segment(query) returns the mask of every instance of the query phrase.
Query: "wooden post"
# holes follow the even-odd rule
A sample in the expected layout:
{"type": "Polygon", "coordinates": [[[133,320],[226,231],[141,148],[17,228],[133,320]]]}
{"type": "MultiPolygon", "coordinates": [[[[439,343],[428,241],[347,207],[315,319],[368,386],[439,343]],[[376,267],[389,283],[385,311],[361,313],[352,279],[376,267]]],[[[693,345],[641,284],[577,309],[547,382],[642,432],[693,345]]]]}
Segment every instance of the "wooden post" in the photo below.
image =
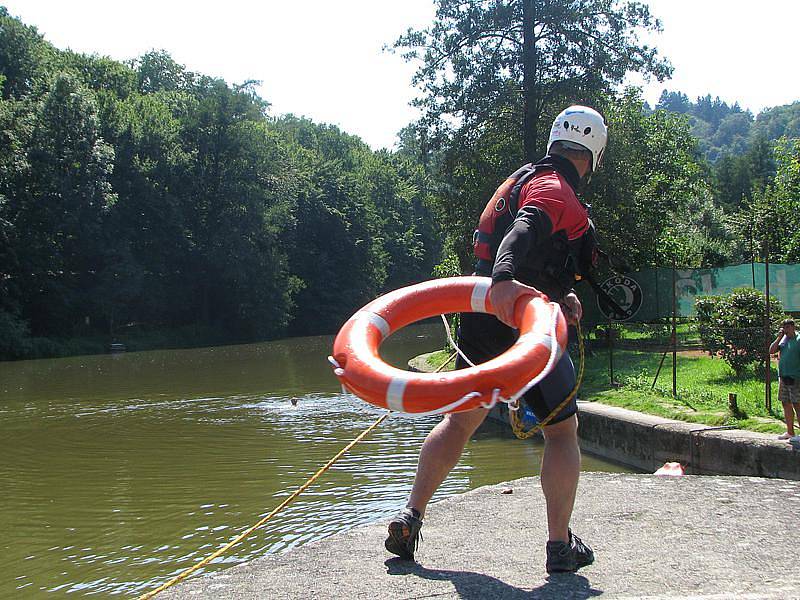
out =
{"type": "Polygon", "coordinates": [[[738,407],[737,398],[737,393],[729,393],[728,399],[730,415],[737,418],[740,414],[738,407]]]}
{"type": "Polygon", "coordinates": [[[667,349],[663,353],[655,376],[653,382],[651,386],[651,390],[654,390],[655,386],[664,362],[667,353],[667,349]]]}

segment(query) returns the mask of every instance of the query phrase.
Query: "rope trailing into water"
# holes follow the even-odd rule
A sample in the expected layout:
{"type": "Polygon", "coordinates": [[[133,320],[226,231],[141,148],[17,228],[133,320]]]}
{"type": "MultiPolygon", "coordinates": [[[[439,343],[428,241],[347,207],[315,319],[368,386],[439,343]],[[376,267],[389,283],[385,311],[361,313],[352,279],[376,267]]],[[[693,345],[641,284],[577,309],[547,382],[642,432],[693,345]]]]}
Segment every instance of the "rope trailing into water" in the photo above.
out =
{"type": "Polygon", "coordinates": [[[386,419],[391,413],[387,412],[350,442],[311,477],[272,511],[266,516],[219,549],[193,566],[187,569],[155,589],[140,596],[137,600],[148,600],[163,591],[183,580],[193,573],[209,563],[216,558],[244,539],[254,531],[265,524],[303,492],[334,464],[340,458],[386,419]]]}
{"type": "Polygon", "coordinates": [[[566,398],[541,421],[528,430],[524,429],[519,413],[520,406],[514,409],[509,406],[509,420],[513,431],[518,439],[528,439],[534,435],[545,426],[575,397],[582,382],[584,372],[585,362],[584,343],[580,323],[576,321],[576,327],[579,346],[579,371],[574,388],[566,398]]]}
{"type": "MultiPolygon", "coordinates": [[[[265,524],[301,494],[345,454],[385,420],[392,413],[388,412],[380,417],[343,448],[311,477],[266,516],[213,553],[191,567],[183,571],[157,588],[140,596],[137,600],[148,600],[185,579],[198,570],[205,566],[265,524]]],[[[560,411],[576,394],[581,384],[584,368],[584,346],[579,322],[576,323],[579,341],[580,361],[579,372],[575,386],[571,392],[560,405],[555,408],[546,418],[530,430],[525,431],[518,416],[518,410],[510,409],[509,414],[512,427],[516,436],[520,439],[528,439],[557,415],[560,411]]],[[[439,372],[457,356],[457,351],[434,371],[439,372]]]]}

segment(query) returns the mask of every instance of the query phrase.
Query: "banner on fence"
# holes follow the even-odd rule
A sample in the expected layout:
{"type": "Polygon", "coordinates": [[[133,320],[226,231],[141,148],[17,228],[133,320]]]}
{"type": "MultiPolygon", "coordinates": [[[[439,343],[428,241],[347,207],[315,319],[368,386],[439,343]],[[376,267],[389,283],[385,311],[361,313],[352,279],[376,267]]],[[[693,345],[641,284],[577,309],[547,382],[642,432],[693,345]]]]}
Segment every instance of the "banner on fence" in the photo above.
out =
{"type": "MultiPolygon", "coordinates": [[[[726,294],[739,287],[754,287],[763,292],[765,288],[765,265],[761,263],[747,264],[709,269],[672,270],[668,268],[648,269],[624,275],[614,275],[598,283],[614,299],[622,310],[622,315],[602,304],[593,292],[586,285],[580,293],[584,303],[584,313],[587,324],[606,322],[610,318],[617,321],[646,322],[672,317],[672,289],[674,281],[677,316],[694,316],[694,301],[697,296],[726,294]]],[[[788,312],[800,311],[800,264],[769,264],[769,281],[770,295],[776,297],[788,312]]]]}

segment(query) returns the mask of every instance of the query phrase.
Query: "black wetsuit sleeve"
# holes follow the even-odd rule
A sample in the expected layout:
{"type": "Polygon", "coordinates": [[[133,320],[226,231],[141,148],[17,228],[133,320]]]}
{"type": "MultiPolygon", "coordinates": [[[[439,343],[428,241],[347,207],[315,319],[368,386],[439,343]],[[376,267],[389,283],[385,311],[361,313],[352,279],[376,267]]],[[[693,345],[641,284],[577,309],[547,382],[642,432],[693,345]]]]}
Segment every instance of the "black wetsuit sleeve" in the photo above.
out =
{"type": "Polygon", "coordinates": [[[492,281],[496,282],[514,279],[516,273],[519,266],[527,257],[531,249],[545,241],[552,234],[552,222],[546,213],[537,207],[528,205],[519,210],[514,221],[508,229],[499,246],[492,273],[492,281]]]}

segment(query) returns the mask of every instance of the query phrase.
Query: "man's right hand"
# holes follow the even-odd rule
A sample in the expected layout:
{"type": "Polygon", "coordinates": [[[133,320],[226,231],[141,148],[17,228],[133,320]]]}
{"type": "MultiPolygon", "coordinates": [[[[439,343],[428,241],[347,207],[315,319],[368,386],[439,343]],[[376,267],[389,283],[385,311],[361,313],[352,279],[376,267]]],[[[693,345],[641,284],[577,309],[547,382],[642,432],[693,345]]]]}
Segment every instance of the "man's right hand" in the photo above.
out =
{"type": "Polygon", "coordinates": [[[489,294],[490,301],[494,309],[494,313],[501,322],[513,328],[517,327],[514,317],[514,310],[518,299],[525,296],[545,297],[547,296],[535,288],[523,284],[515,280],[507,280],[492,284],[489,294]]]}

